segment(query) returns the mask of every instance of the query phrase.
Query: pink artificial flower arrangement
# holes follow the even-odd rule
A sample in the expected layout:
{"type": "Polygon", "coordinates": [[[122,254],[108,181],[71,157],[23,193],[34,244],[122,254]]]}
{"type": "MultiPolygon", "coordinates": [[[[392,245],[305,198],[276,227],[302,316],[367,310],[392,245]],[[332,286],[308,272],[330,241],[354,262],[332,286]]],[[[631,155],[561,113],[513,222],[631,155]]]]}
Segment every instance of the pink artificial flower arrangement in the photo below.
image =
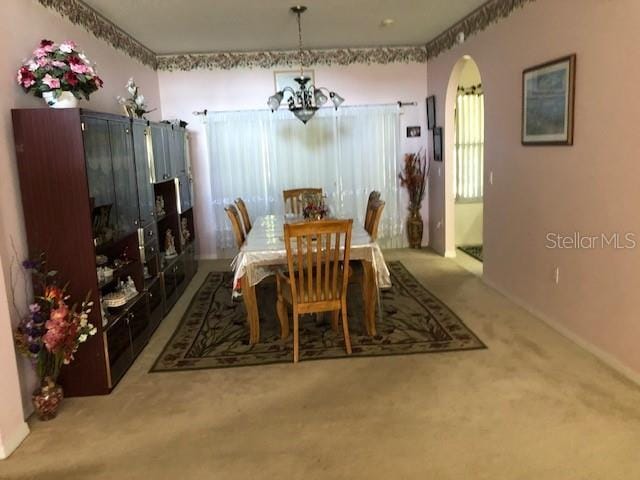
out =
{"type": "Polygon", "coordinates": [[[86,342],[89,337],[96,334],[97,330],[88,320],[93,305],[89,294],[83,302],[69,306],[69,296],[65,294],[65,289],[56,285],[55,278],[58,272],[47,270],[45,256],[41,255],[37,260],[26,260],[23,264],[24,268],[32,273],[34,292],[34,302],[29,305],[29,313],[19,324],[14,336],[19,350],[26,356],[32,358],[36,366],[37,373],[41,381],[55,382],[62,366],[71,362],[80,344],[86,342]]]}
{"type": "Polygon", "coordinates": [[[72,41],[66,41],[58,45],[52,41],[44,39],[33,53],[32,57],[25,61],[17,73],[17,83],[23,88],[26,93],[32,93],[38,97],[42,97],[44,92],[53,92],[56,99],[63,91],[71,92],[78,100],[82,97],[88,100],[90,95],[103,86],[103,81],[96,73],[95,68],[84,54],[78,50],[77,45],[72,41]]]}

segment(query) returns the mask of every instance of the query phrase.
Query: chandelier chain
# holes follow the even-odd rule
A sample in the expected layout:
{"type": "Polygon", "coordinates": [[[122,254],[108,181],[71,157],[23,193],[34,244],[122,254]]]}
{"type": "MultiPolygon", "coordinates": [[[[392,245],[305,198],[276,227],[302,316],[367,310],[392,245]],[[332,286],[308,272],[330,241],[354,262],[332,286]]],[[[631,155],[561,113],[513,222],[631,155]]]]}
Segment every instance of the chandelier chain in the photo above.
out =
{"type": "Polygon", "coordinates": [[[301,12],[297,11],[298,34],[299,44],[299,51],[300,71],[300,75],[302,78],[303,74],[303,50],[302,37],[301,16],[301,12]]]}

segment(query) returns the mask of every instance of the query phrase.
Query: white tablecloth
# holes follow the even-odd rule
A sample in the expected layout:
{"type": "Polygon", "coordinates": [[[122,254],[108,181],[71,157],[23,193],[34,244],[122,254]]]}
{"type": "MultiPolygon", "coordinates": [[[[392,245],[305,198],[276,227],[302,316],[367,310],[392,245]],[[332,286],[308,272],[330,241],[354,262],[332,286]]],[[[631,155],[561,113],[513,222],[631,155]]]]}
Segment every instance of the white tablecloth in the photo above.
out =
{"type": "MultiPolygon", "coordinates": [[[[286,219],[282,216],[269,215],[257,218],[242,248],[232,263],[234,270],[234,287],[239,287],[239,280],[246,275],[251,286],[255,285],[273,273],[275,266],[286,265],[287,261],[283,225],[286,219]]],[[[350,257],[353,260],[363,260],[371,262],[376,275],[378,288],[389,288],[391,284],[390,276],[380,248],[376,242],[371,241],[370,237],[362,225],[354,223],[352,229],[352,233],[350,257]]]]}

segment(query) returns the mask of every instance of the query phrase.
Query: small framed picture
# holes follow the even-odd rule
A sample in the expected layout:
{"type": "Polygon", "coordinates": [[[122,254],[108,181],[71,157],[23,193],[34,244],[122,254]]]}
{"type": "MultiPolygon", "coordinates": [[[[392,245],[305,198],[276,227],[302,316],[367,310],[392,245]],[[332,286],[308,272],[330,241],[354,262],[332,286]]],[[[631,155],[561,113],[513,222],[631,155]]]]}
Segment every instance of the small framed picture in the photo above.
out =
{"type": "Polygon", "coordinates": [[[421,135],[421,127],[419,126],[410,126],[406,128],[406,136],[407,138],[411,138],[420,137],[421,135]]]}
{"type": "Polygon", "coordinates": [[[523,71],[522,116],[522,145],[573,145],[575,76],[576,54],[565,57],[532,67],[523,71]]]}
{"type": "Polygon", "coordinates": [[[442,127],[433,127],[433,149],[434,161],[439,161],[440,163],[443,159],[442,151],[443,149],[442,127]]]}
{"type": "MultiPolygon", "coordinates": [[[[294,91],[299,89],[299,84],[295,80],[295,78],[300,77],[300,70],[288,70],[286,71],[274,71],[274,85],[276,93],[287,87],[291,87],[294,91]]],[[[314,70],[304,70],[303,75],[310,78],[310,83],[315,84],[314,70]]],[[[285,95],[282,102],[286,104],[289,95],[285,95]]]]}
{"type": "Polygon", "coordinates": [[[435,96],[430,96],[426,98],[427,118],[427,126],[430,131],[434,129],[436,124],[435,111],[435,96]]]}

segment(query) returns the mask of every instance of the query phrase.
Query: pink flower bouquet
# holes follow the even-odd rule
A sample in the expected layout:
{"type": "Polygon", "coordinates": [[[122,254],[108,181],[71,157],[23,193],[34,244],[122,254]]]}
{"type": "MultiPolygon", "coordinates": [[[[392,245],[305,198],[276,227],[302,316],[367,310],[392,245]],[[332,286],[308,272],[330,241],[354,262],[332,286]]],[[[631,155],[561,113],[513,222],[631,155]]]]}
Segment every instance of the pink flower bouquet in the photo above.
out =
{"type": "Polygon", "coordinates": [[[33,53],[32,57],[25,61],[17,73],[17,83],[23,88],[26,93],[32,93],[38,97],[42,97],[45,92],[53,92],[56,99],[63,92],[69,92],[79,99],[83,97],[88,100],[90,95],[102,87],[103,82],[96,72],[95,67],[82,52],[78,51],[76,43],[70,41],[66,41],[58,45],[52,41],[44,39],[33,53]]]}

